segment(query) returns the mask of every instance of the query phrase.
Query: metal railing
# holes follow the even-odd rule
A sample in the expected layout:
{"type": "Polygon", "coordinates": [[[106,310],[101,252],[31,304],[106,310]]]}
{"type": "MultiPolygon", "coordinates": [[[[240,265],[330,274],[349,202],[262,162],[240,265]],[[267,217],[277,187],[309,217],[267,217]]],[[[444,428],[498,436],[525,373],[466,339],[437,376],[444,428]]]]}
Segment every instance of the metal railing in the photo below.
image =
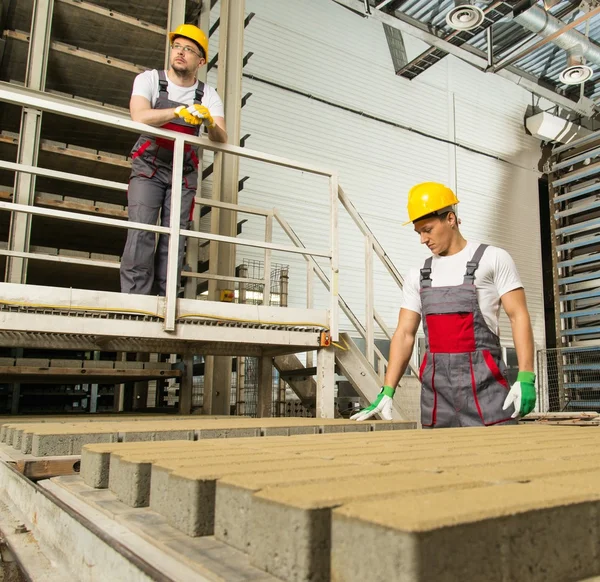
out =
{"type": "MultiPolygon", "coordinates": [[[[143,230],[168,235],[169,239],[164,326],[165,331],[174,331],[177,320],[177,296],[179,273],[177,267],[180,236],[264,249],[265,259],[265,302],[269,296],[271,251],[279,251],[300,254],[313,260],[315,256],[329,260],[329,297],[330,301],[329,324],[331,338],[338,340],[338,287],[339,265],[338,238],[338,178],[336,173],[327,169],[248,149],[162,129],[134,122],[109,110],[26,89],[7,83],[0,83],[0,101],[78,119],[83,122],[106,125],[139,134],[146,134],[170,140],[174,143],[171,215],[169,228],[36,206],[0,201],[0,210],[56,218],[119,228],[143,230]],[[187,143],[220,154],[227,154],[327,177],[329,185],[330,231],[328,249],[317,249],[271,243],[273,220],[277,211],[253,208],[201,198],[196,200],[201,204],[258,215],[265,216],[265,242],[243,238],[180,229],[181,194],[184,148],[187,143]]],[[[97,186],[114,190],[127,191],[126,184],[66,172],[62,172],[24,164],[0,161],[0,168],[17,172],[97,186]]],[[[0,250],[0,254],[15,258],[65,261],[65,257],[56,257],[39,253],[8,250],[0,250]]],[[[183,272],[187,276],[253,283],[257,281],[217,275],[183,272]]],[[[89,259],[70,259],[67,261],[97,266],[118,268],[119,264],[89,259]]]]}
{"type": "MultiPolygon", "coordinates": [[[[371,366],[376,369],[375,356],[377,356],[379,365],[376,370],[383,381],[388,359],[375,344],[375,325],[379,327],[387,339],[391,341],[393,333],[375,308],[374,293],[373,261],[374,256],[378,257],[399,289],[402,290],[404,279],[374,234],[341,187],[338,185],[337,196],[341,204],[360,231],[364,238],[365,260],[365,324],[362,323],[345,300],[342,295],[338,293],[339,306],[361,338],[366,342],[366,356],[371,366]]],[[[312,308],[312,301],[314,293],[314,274],[329,292],[337,283],[332,284],[324,271],[308,252],[303,254],[307,264],[307,308],[312,308]]],[[[304,248],[302,241],[289,224],[279,212],[275,211],[274,217],[292,242],[299,248],[304,248]]],[[[412,359],[409,363],[409,367],[413,374],[418,377],[418,365],[415,359],[418,351],[415,347],[412,359]]],[[[309,354],[308,366],[312,366],[312,361],[309,354]]]]}
{"type": "Polygon", "coordinates": [[[542,412],[568,412],[600,411],[600,346],[583,348],[573,347],[538,350],[537,355],[537,380],[538,402],[537,411],[542,412]]]}

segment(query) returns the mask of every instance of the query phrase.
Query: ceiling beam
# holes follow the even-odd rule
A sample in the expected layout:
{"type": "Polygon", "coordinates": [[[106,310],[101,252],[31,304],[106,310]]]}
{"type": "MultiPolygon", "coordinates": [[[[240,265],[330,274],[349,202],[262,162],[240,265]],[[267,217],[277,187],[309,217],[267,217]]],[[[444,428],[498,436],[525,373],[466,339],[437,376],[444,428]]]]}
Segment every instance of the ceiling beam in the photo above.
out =
{"type": "MultiPolygon", "coordinates": [[[[470,64],[483,71],[488,67],[487,57],[478,54],[472,49],[456,46],[435,35],[412,24],[379,10],[372,11],[370,15],[364,12],[364,4],[362,0],[332,0],[338,4],[362,14],[363,18],[370,18],[386,24],[440,49],[470,64]]],[[[577,102],[571,100],[564,96],[559,94],[552,90],[541,86],[535,81],[527,78],[518,72],[506,68],[494,73],[509,80],[534,94],[549,100],[566,109],[590,118],[596,111],[596,106],[591,99],[584,97],[577,102]]]]}

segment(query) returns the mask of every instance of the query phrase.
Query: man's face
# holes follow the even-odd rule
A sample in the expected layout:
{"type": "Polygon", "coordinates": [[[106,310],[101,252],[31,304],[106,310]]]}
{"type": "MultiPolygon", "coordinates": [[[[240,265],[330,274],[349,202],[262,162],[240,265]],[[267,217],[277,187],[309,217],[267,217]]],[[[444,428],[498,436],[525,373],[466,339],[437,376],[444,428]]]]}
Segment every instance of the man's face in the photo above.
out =
{"type": "Polygon", "coordinates": [[[176,37],[173,42],[171,47],[170,64],[171,68],[176,72],[182,74],[195,74],[198,68],[207,61],[201,55],[201,51],[194,42],[184,37],[176,37]]]}
{"type": "Polygon", "coordinates": [[[444,256],[450,247],[453,235],[453,230],[452,225],[455,220],[455,216],[452,212],[440,217],[436,216],[422,219],[414,222],[414,231],[419,234],[421,243],[426,245],[433,254],[444,256]]]}

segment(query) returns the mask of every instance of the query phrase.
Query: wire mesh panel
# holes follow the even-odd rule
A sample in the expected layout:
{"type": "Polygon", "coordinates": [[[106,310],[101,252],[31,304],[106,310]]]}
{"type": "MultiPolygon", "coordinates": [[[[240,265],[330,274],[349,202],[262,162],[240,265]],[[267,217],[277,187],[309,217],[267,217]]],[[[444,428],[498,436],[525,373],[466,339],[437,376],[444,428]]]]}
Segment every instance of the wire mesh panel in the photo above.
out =
{"type": "Polygon", "coordinates": [[[538,399],[537,410],[541,412],[574,411],[600,411],[600,346],[596,347],[582,348],[573,347],[542,350],[538,351],[537,358],[538,399]]]}
{"type": "MultiPolygon", "coordinates": [[[[274,306],[287,306],[289,274],[289,266],[275,263],[271,265],[270,280],[270,296],[268,304],[274,306]]],[[[264,284],[254,283],[241,283],[238,302],[241,303],[258,305],[263,304],[263,298],[264,284]]],[[[238,268],[239,276],[254,279],[264,279],[264,262],[258,260],[244,259],[243,263],[238,268]]]]}

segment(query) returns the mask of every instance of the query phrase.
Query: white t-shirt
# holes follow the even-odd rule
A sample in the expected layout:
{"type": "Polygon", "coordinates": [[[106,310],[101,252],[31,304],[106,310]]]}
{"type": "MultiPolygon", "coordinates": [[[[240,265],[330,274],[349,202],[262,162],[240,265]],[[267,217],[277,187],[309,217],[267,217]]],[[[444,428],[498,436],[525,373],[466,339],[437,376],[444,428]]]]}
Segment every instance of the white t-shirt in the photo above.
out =
{"type": "MultiPolygon", "coordinates": [[[[149,70],[137,75],[134,81],[133,86],[132,95],[145,97],[151,104],[153,109],[159,96],[159,75],[157,70],[149,70]]],[[[182,87],[172,82],[167,75],[168,86],[167,89],[169,99],[178,103],[189,105],[194,104],[195,92],[197,87],[197,83],[189,87],[182,87]]],[[[208,108],[213,117],[224,117],[224,109],[222,101],[215,89],[205,83],[202,101],[202,105],[208,108]]]]}
{"type": "MultiPolygon", "coordinates": [[[[504,294],[516,289],[523,288],[515,263],[509,254],[502,249],[489,245],[485,250],[475,275],[475,285],[480,309],[490,330],[499,336],[499,327],[500,299],[504,294]]],[[[468,242],[465,248],[458,253],[450,256],[443,256],[433,255],[431,279],[432,287],[449,286],[456,286],[462,284],[466,270],[466,264],[473,256],[480,243],[468,242]]],[[[405,279],[402,308],[421,314],[420,283],[420,270],[422,266],[417,269],[412,269],[405,279]]]]}

